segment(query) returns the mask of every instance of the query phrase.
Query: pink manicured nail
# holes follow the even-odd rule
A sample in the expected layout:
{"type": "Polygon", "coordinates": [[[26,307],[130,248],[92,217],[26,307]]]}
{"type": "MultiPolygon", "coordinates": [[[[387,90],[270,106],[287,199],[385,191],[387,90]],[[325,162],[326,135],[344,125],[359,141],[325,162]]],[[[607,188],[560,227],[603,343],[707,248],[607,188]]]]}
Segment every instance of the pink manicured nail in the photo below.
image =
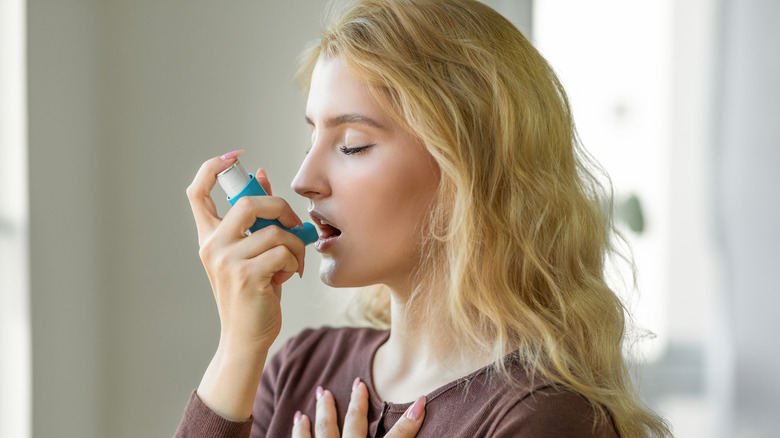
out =
{"type": "Polygon", "coordinates": [[[300,420],[302,415],[300,411],[296,411],[294,415],[294,424],[297,424],[300,420]]]}
{"type": "Polygon", "coordinates": [[[324,391],[322,387],[320,386],[318,386],[316,390],[316,400],[319,400],[322,396],[324,393],[324,391]]]}
{"type": "Polygon", "coordinates": [[[360,379],[359,377],[354,380],[352,387],[353,390],[357,388],[360,383],[360,379]]]}
{"type": "Polygon", "coordinates": [[[414,404],[407,409],[405,416],[412,421],[416,421],[420,419],[424,411],[426,401],[424,396],[420,396],[414,403],[414,404]]]}
{"type": "Polygon", "coordinates": [[[237,157],[242,154],[246,150],[242,149],[240,150],[233,151],[225,154],[220,157],[221,160],[226,161],[237,157]]]}

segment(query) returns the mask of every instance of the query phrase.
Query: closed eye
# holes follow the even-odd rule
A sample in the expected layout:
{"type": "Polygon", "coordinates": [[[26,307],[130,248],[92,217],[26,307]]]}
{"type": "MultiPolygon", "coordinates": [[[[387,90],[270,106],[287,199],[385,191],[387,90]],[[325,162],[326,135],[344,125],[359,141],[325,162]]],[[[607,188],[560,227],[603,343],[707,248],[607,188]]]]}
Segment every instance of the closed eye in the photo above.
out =
{"type": "Polygon", "coordinates": [[[363,152],[369,148],[375,145],[376,144],[370,144],[363,146],[355,147],[342,146],[338,149],[346,155],[358,154],[359,153],[363,152]]]}

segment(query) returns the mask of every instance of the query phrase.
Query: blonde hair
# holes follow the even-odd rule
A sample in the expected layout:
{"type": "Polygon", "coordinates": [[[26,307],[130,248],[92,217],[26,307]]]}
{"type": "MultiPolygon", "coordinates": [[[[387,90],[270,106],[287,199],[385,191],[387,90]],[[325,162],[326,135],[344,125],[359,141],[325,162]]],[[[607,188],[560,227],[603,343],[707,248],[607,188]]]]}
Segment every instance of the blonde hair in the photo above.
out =
{"type": "MultiPolygon", "coordinates": [[[[671,435],[664,421],[641,404],[632,386],[622,350],[625,326],[625,309],[604,278],[605,260],[612,250],[611,194],[589,168],[596,168],[579,145],[566,94],[549,64],[510,22],[487,6],[473,0],[358,0],[335,7],[320,40],[305,53],[299,75],[305,89],[318,57],[340,57],[352,74],[361,79],[380,105],[421,142],[438,163],[441,173],[439,191],[423,241],[423,256],[416,274],[419,297],[427,287],[438,286],[441,296],[424,311],[436,313],[436,324],[447,323],[455,338],[493,352],[495,368],[508,377],[503,358],[515,352],[535,374],[580,393],[590,401],[606,421],[610,416],[622,437],[671,435]]],[[[376,290],[362,299],[364,317],[378,325],[390,324],[387,291],[376,290]]]]}

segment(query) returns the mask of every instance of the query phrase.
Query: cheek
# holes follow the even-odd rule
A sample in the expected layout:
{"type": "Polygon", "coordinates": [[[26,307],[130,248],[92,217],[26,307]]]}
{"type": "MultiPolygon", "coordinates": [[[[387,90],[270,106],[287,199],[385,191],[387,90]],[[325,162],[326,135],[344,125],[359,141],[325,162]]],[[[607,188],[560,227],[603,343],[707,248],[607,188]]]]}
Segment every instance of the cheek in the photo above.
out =
{"type": "Polygon", "coordinates": [[[345,201],[344,205],[349,213],[350,231],[353,248],[362,248],[358,253],[367,258],[382,258],[389,252],[395,253],[410,246],[410,240],[417,238],[416,232],[422,206],[419,189],[405,177],[404,172],[397,169],[385,168],[380,171],[368,173],[366,178],[352,184],[348,192],[343,192],[345,201]]]}
{"type": "Polygon", "coordinates": [[[427,213],[431,206],[434,192],[429,185],[421,180],[418,175],[408,172],[400,171],[394,175],[402,176],[396,179],[394,184],[376,187],[375,193],[380,195],[373,199],[371,213],[372,219],[381,234],[381,240],[388,250],[392,249],[408,251],[416,249],[420,238],[421,222],[427,219],[427,213]]]}

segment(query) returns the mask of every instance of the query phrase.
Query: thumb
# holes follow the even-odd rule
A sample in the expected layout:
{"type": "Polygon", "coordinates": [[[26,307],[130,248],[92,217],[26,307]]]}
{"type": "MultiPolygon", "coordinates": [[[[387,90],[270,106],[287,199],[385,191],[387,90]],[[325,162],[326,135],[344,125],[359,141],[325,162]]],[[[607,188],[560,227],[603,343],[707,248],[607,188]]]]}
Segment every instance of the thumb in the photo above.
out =
{"type": "Polygon", "coordinates": [[[411,438],[416,436],[422,425],[424,419],[426,399],[424,396],[420,396],[407,410],[404,414],[392,428],[386,436],[386,438],[411,438]]]}

